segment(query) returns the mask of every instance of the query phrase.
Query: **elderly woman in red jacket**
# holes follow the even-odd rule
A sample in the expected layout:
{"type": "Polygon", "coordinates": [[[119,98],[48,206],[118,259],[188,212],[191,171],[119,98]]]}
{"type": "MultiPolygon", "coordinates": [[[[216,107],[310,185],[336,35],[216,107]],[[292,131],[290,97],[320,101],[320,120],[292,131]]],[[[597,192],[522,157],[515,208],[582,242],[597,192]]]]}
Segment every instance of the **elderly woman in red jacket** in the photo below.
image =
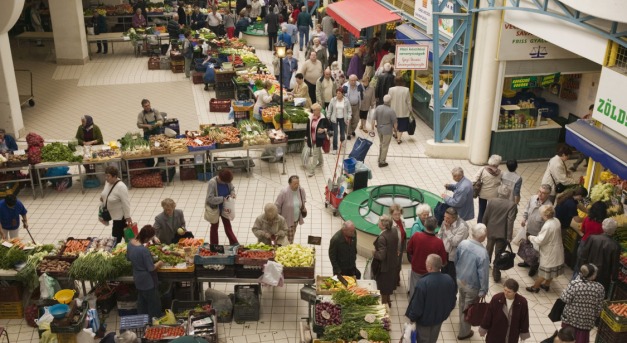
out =
{"type": "Polygon", "coordinates": [[[530,338],[529,327],[529,315],[527,301],[524,297],[518,294],[519,284],[513,279],[505,280],[503,292],[493,296],[489,304],[488,310],[485,315],[482,324],[480,325],[479,332],[482,337],[487,334],[486,343],[514,343],[530,338]]]}

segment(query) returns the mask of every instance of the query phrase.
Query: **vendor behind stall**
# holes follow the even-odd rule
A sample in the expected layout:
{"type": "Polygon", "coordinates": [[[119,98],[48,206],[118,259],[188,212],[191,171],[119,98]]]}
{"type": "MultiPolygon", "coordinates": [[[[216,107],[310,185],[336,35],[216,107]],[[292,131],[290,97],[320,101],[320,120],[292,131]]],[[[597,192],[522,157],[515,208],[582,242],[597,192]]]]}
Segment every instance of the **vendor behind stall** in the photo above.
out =
{"type": "Polygon", "coordinates": [[[10,135],[8,135],[4,129],[0,129],[0,152],[14,151],[19,149],[18,148],[15,139],[10,135]]]}
{"type": "Polygon", "coordinates": [[[138,314],[148,314],[150,318],[157,317],[161,317],[161,304],[158,286],[158,282],[156,270],[163,265],[163,261],[159,261],[154,263],[150,252],[144,244],[150,242],[155,235],[155,228],[149,225],[145,225],[140,231],[137,237],[131,240],[127,247],[126,257],[130,261],[132,266],[134,283],[137,290],[137,308],[138,314]]]}
{"type": "Polygon", "coordinates": [[[138,115],[137,120],[137,127],[143,130],[144,134],[144,139],[149,140],[149,137],[153,135],[160,134],[160,128],[163,124],[163,118],[159,111],[152,108],[149,100],[143,99],[141,102],[143,109],[138,115]]]}
{"type": "Polygon", "coordinates": [[[252,230],[254,234],[258,239],[259,242],[271,245],[279,244],[283,246],[289,245],[289,242],[287,238],[288,227],[284,218],[278,214],[278,209],[276,205],[272,203],[267,203],[264,207],[264,213],[258,216],[255,221],[252,230]]]}
{"type": "Polygon", "coordinates": [[[2,239],[6,239],[19,238],[19,217],[22,216],[22,221],[25,229],[28,229],[27,211],[22,202],[17,199],[15,195],[11,194],[6,196],[4,200],[0,200],[0,215],[1,233],[2,239]]]}
{"type": "Polygon", "coordinates": [[[75,136],[78,142],[78,145],[84,146],[97,145],[104,144],[103,140],[103,136],[99,127],[94,124],[92,116],[87,115],[81,116],[81,124],[78,128],[77,132],[75,136]]]}

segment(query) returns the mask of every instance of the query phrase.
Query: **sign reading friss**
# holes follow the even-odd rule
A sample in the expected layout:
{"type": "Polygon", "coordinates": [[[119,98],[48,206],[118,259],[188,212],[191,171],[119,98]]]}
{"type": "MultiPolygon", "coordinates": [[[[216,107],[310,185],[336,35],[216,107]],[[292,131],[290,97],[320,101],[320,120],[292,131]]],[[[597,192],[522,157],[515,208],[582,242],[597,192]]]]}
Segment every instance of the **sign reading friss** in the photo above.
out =
{"type": "Polygon", "coordinates": [[[555,59],[580,58],[579,56],[555,45],[543,39],[538,37],[504,21],[502,23],[499,49],[497,56],[499,60],[526,60],[555,59]]]}
{"type": "Polygon", "coordinates": [[[395,64],[394,68],[401,70],[426,70],[428,66],[429,47],[426,45],[397,45],[396,48],[395,64]]]}

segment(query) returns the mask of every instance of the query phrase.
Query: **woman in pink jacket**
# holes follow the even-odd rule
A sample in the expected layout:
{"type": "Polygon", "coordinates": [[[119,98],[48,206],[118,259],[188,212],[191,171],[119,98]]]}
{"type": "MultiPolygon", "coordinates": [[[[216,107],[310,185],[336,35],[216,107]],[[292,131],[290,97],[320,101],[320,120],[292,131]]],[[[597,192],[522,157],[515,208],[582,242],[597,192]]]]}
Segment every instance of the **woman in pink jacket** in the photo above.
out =
{"type": "MultiPolygon", "coordinates": [[[[279,214],[284,217],[288,226],[288,230],[287,237],[290,244],[293,244],[295,235],[296,227],[304,223],[303,216],[303,209],[305,209],[306,195],[305,190],[300,187],[299,182],[299,177],[296,175],[291,175],[288,180],[288,187],[282,189],[277,198],[274,204],[277,206],[279,214]]],[[[306,210],[304,212],[306,216],[306,210]]]]}

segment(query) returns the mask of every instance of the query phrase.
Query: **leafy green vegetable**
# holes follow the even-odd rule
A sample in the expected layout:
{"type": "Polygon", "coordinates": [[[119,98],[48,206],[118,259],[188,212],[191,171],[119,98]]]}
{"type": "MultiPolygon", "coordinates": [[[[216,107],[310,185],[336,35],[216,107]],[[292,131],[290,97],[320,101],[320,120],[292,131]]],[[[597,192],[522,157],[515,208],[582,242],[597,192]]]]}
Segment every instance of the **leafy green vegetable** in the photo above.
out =
{"type": "Polygon", "coordinates": [[[366,306],[371,305],[375,305],[379,304],[379,298],[376,296],[360,296],[348,290],[344,289],[340,289],[340,290],[333,294],[332,298],[335,303],[340,305],[344,307],[355,305],[364,305],[366,306]]]}
{"type": "Polygon", "coordinates": [[[12,269],[17,264],[22,262],[26,262],[28,257],[26,252],[24,251],[16,245],[8,249],[5,248],[7,247],[3,247],[4,255],[0,259],[0,269],[12,269]]]}
{"type": "Polygon", "coordinates": [[[79,156],[74,155],[70,148],[63,144],[58,142],[54,142],[46,145],[41,149],[41,156],[43,161],[52,162],[82,162],[82,156],[78,155],[79,156]]]}

